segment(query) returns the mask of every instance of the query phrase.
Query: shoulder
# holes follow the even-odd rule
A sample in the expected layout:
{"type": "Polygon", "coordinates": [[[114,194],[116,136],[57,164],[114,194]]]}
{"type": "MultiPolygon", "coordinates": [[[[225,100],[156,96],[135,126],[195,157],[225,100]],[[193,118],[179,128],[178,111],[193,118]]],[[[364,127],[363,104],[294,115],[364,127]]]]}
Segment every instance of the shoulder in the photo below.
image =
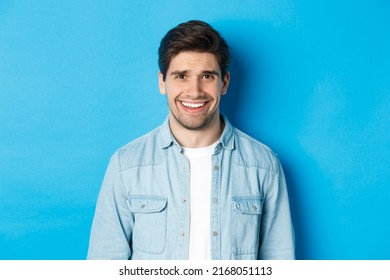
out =
{"type": "Polygon", "coordinates": [[[234,128],[235,143],[236,159],[237,164],[248,167],[255,167],[265,169],[272,172],[276,171],[278,164],[278,158],[276,154],[266,145],[245,133],[236,128],[234,128]]]}
{"type": "Polygon", "coordinates": [[[124,154],[130,151],[133,152],[134,150],[138,150],[143,148],[144,147],[149,145],[154,146],[157,144],[157,140],[160,132],[161,127],[159,126],[154,129],[143,135],[135,139],[118,149],[118,153],[124,154]]]}
{"type": "Polygon", "coordinates": [[[120,170],[123,170],[134,167],[147,166],[157,164],[155,163],[159,161],[160,157],[158,157],[158,151],[162,149],[159,148],[159,141],[160,131],[161,127],[159,126],[153,130],[139,137],[120,148],[114,154],[118,160],[120,170]]]}

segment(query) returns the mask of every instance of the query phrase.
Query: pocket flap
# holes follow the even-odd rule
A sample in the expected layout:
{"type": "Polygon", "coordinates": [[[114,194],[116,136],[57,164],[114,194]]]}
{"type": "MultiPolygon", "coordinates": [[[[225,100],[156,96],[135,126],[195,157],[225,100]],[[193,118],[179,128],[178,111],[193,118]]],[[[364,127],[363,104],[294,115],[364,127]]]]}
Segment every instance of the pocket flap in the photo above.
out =
{"type": "Polygon", "coordinates": [[[246,214],[261,214],[262,210],[262,204],[263,200],[261,197],[257,196],[253,197],[251,196],[249,197],[232,197],[232,198],[234,209],[241,213],[246,214]]]}
{"type": "Polygon", "coordinates": [[[127,199],[127,203],[129,207],[132,212],[142,213],[146,213],[161,212],[166,206],[167,202],[167,198],[162,196],[152,195],[130,195],[128,201],[127,199]]]}

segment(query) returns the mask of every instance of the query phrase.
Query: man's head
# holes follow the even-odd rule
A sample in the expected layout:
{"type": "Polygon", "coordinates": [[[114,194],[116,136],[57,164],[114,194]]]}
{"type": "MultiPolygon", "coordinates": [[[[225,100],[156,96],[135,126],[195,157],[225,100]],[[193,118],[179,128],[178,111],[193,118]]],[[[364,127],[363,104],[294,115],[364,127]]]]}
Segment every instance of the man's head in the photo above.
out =
{"type": "MultiPolygon", "coordinates": [[[[212,144],[207,139],[217,140],[221,132],[221,125],[219,115],[219,107],[221,96],[226,94],[230,79],[230,74],[227,69],[230,58],[228,45],[222,37],[209,24],[199,21],[190,21],[179,25],[168,32],[161,42],[159,50],[159,87],[161,94],[166,95],[170,114],[170,128],[177,140],[184,144],[183,138],[188,138],[189,133],[202,133],[201,137],[205,143],[212,144]]],[[[191,143],[186,147],[195,147],[191,143]]]]}
{"type": "Polygon", "coordinates": [[[226,42],[215,29],[214,29],[208,24],[202,21],[193,20],[178,25],[167,33],[161,41],[158,52],[159,56],[158,63],[164,82],[165,80],[167,71],[170,65],[171,60],[177,55],[182,52],[189,52],[210,53],[216,56],[222,76],[221,77],[223,80],[228,71],[228,66],[230,63],[230,56],[229,47],[226,42]]]}

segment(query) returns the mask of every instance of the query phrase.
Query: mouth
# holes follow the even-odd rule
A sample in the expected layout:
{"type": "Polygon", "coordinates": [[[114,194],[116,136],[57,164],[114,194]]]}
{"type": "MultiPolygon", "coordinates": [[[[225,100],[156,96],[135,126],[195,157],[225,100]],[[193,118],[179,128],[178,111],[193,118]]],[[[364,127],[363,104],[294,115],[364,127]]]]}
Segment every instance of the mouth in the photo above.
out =
{"type": "Polygon", "coordinates": [[[191,102],[187,102],[181,101],[181,104],[185,107],[191,109],[197,109],[205,106],[207,102],[195,102],[197,103],[191,102]]]}
{"type": "Polygon", "coordinates": [[[184,111],[188,113],[193,114],[199,113],[206,109],[208,107],[209,101],[199,101],[195,102],[183,101],[179,101],[179,103],[184,111]]]}

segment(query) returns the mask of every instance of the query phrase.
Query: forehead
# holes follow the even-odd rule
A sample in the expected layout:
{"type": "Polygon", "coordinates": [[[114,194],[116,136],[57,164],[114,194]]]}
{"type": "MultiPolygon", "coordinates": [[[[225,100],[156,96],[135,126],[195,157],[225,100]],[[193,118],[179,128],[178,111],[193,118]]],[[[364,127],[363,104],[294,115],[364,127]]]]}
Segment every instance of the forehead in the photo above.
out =
{"type": "Polygon", "coordinates": [[[217,59],[215,55],[211,53],[193,52],[181,52],[173,57],[170,63],[169,67],[168,72],[175,71],[194,70],[194,71],[198,70],[202,71],[206,70],[210,70],[220,72],[219,65],[217,59]]]}

